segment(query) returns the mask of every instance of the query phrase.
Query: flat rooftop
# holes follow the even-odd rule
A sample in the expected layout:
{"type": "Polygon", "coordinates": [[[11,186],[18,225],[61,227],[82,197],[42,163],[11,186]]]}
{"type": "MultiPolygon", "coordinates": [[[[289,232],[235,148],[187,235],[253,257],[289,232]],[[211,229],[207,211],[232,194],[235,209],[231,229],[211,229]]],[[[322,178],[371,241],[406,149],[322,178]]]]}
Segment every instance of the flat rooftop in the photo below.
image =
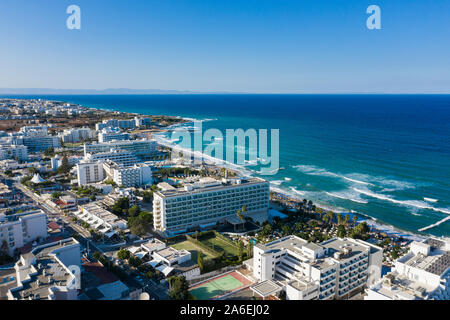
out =
{"type": "Polygon", "coordinates": [[[158,255],[170,261],[174,260],[186,255],[191,254],[186,250],[178,250],[174,248],[170,247],[168,247],[164,249],[156,252],[158,255]]]}
{"type": "MultiPolygon", "coordinates": [[[[36,258],[36,263],[27,268],[27,272],[32,273],[37,272],[36,275],[31,276],[31,280],[24,283],[22,283],[23,288],[19,290],[13,291],[13,296],[20,300],[31,298],[38,299],[47,299],[50,294],[50,288],[57,286],[65,286],[73,276],[73,275],[66,270],[63,265],[56,260],[51,254],[52,251],[78,243],[73,239],[71,238],[66,240],[57,242],[53,245],[43,248],[37,248],[29,253],[22,255],[25,259],[29,259],[36,258]]],[[[19,259],[18,265],[23,265],[19,259]]]]}
{"type": "Polygon", "coordinates": [[[264,281],[251,286],[250,289],[262,297],[265,297],[276,294],[282,290],[282,287],[273,281],[271,280],[266,280],[264,281]]]}
{"type": "Polygon", "coordinates": [[[173,190],[165,190],[157,192],[157,194],[164,198],[167,197],[175,197],[179,196],[196,194],[213,191],[236,188],[242,186],[255,185],[268,182],[263,179],[259,178],[250,178],[248,179],[242,179],[240,183],[224,183],[218,180],[215,180],[216,184],[211,182],[211,186],[206,185],[202,187],[198,187],[188,191],[184,188],[177,188],[173,190]]]}
{"type": "Polygon", "coordinates": [[[301,238],[294,236],[289,236],[284,238],[265,244],[256,244],[257,247],[265,251],[272,250],[277,250],[290,249],[294,252],[294,249],[300,250],[302,246],[307,244],[308,242],[305,240],[301,238]]]}

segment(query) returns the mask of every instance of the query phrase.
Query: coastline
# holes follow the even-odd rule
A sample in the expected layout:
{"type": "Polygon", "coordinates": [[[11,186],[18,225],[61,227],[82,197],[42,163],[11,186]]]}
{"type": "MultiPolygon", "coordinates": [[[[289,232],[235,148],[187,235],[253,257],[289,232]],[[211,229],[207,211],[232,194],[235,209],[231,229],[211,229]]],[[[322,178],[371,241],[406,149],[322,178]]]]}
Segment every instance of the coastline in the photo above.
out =
{"type": "MultiPolygon", "coordinates": [[[[164,138],[160,134],[167,132],[172,129],[180,126],[191,125],[195,122],[213,121],[218,119],[200,119],[171,115],[170,117],[174,117],[184,121],[181,123],[177,123],[163,127],[160,131],[152,134],[152,135],[161,145],[185,152],[193,157],[202,158],[208,163],[221,167],[235,171],[244,176],[249,176],[259,173],[248,169],[243,166],[237,165],[206,155],[201,152],[182,148],[172,144],[170,140],[164,138]]],[[[399,228],[372,217],[370,215],[357,212],[349,212],[345,210],[338,210],[335,208],[325,205],[315,203],[316,207],[329,211],[333,211],[335,213],[348,214],[351,216],[356,215],[358,218],[358,222],[365,222],[370,226],[379,232],[394,236],[401,236],[404,238],[418,240],[424,239],[427,235],[416,233],[412,231],[403,230],[399,228]]],[[[271,191],[281,194],[289,198],[293,198],[301,201],[303,198],[299,192],[290,191],[280,188],[274,183],[269,181],[271,191]]],[[[121,113],[122,115],[137,116],[135,115],[152,116],[166,116],[164,115],[154,115],[137,112],[130,112],[114,110],[114,107],[106,107],[108,108],[91,106],[87,107],[81,106],[87,109],[98,110],[121,113]]]]}
{"type": "MultiPolygon", "coordinates": [[[[343,210],[336,210],[335,208],[315,203],[316,207],[335,213],[349,214],[351,219],[354,214],[358,217],[357,223],[366,222],[370,227],[380,233],[384,233],[391,236],[401,237],[412,241],[414,240],[421,241],[425,239],[428,235],[419,234],[412,231],[403,230],[399,228],[374,218],[367,214],[363,214],[358,212],[350,212],[343,210]]],[[[207,159],[213,164],[217,166],[236,171],[243,176],[253,175],[256,172],[250,171],[244,167],[229,163],[223,160],[217,159],[199,152],[173,145],[170,141],[162,137],[157,137],[157,142],[162,142],[164,146],[173,148],[175,147],[175,150],[183,151],[194,157],[202,157],[207,159]]],[[[270,190],[286,197],[295,199],[298,201],[302,201],[303,199],[299,194],[295,195],[279,187],[275,184],[269,181],[270,185],[270,190]]],[[[190,121],[181,125],[189,125],[197,121],[212,121],[209,119],[202,120],[190,118],[182,118],[185,120],[190,121]]],[[[169,127],[176,127],[180,125],[179,123],[169,127]]]]}

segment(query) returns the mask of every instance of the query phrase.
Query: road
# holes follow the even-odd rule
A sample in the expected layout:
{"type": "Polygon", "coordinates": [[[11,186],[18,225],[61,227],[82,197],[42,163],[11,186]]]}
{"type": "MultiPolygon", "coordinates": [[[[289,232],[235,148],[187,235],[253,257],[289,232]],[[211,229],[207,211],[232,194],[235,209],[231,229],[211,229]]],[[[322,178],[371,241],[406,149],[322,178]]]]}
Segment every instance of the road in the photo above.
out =
{"type": "MultiPolygon", "coordinates": [[[[89,257],[93,259],[93,252],[98,251],[105,255],[108,259],[112,261],[114,260],[113,253],[106,253],[98,247],[95,244],[91,239],[91,234],[86,230],[71,220],[70,217],[65,216],[59,208],[53,208],[48,205],[39,197],[15,180],[14,187],[33,200],[47,215],[50,218],[61,220],[64,224],[67,233],[72,234],[76,233],[80,235],[78,239],[83,249],[88,248],[89,257]]],[[[169,300],[168,289],[164,284],[157,283],[150,279],[146,279],[143,276],[143,282],[139,282],[133,275],[129,274],[123,281],[127,286],[133,289],[138,289],[143,288],[143,290],[149,293],[151,297],[160,300],[169,300]]],[[[126,270],[126,267],[122,265],[122,269],[126,270]]]]}

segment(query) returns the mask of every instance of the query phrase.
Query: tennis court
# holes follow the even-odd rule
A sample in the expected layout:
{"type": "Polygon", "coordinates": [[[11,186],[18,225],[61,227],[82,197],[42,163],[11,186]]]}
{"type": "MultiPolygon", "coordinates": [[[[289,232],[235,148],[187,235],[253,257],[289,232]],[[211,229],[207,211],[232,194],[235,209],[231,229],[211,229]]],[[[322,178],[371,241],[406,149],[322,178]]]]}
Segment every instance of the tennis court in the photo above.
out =
{"type": "Polygon", "coordinates": [[[190,289],[190,293],[199,300],[208,300],[217,297],[219,297],[227,293],[235,291],[243,287],[251,284],[251,282],[237,272],[232,272],[228,274],[211,280],[203,283],[190,289]]]}

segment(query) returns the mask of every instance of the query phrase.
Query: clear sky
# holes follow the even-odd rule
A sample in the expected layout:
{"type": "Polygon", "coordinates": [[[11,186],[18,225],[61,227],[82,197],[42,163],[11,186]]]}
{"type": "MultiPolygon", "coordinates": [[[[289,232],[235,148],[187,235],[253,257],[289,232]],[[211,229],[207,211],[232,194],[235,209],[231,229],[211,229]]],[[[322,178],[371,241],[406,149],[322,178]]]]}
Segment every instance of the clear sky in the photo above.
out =
{"type": "Polygon", "coordinates": [[[0,5],[0,88],[36,88],[91,89],[117,88],[255,92],[266,93],[312,93],[361,92],[450,93],[450,0],[444,0],[270,0],[157,0],[1,0],[0,5]],[[68,30],[66,26],[66,9],[71,3],[81,7],[81,30],[68,30]],[[367,8],[371,3],[381,7],[381,30],[370,30],[366,28],[367,8]]]}

